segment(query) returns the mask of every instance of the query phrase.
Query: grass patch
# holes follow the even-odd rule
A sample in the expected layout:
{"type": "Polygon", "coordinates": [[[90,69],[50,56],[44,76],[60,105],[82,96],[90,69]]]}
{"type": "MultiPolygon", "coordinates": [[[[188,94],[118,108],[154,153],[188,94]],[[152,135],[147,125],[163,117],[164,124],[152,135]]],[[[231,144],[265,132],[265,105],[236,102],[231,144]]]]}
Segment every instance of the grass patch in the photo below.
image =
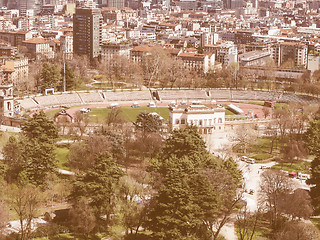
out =
{"type": "Polygon", "coordinates": [[[56,158],[58,162],[58,168],[60,169],[69,170],[71,169],[66,166],[67,162],[67,156],[69,152],[69,149],[66,147],[57,147],[56,150],[56,158]]]}
{"type": "Polygon", "coordinates": [[[60,107],[59,109],[55,109],[50,111],[48,111],[45,113],[46,115],[49,119],[53,119],[56,113],[60,112],[62,110],[60,107]]]}
{"type": "Polygon", "coordinates": [[[255,105],[264,106],[264,102],[248,101],[250,102],[245,102],[243,103],[255,105]]]}
{"type": "Polygon", "coordinates": [[[0,132],[0,147],[1,147],[5,146],[8,141],[11,135],[12,136],[16,136],[16,138],[19,134],[20,133],[5,132],[0,132]]]}
{"type": "Polygon", "coordinates": [[[319,231],[320,229],[320,218],[312,218],[310,219],[311,221],[319,231]]]}
{"type": "MultiPolygon", "coordinates": [[[[125,107],[121,107],[122,113],[123,118],[127,121],[136,121],[138,114],[143,111],[148,112],[156,112],[167,121],[169,120],[169,109],[166,107],[156,107],[158,108],[150,107],[141,107],[137,108],[125,107]]],[[[110,108],[94,108],[88,113],[89,119],[91,122],[95,122],[100,123],[105,121],[107,117],[111,110],[110,108]]]]}
{"type": "Polygon", "coordinates": [[[277,169],[286,171],[291,172],[291,171],[305,173],[309,174],[310,173],[309,169],[311,164],[309,163],[311,162],[302,161],[295,163],[279,163],[271,167],[274,169],[277,169]]]}
{"type": "Polygon", "coordinates": [[[264,161],[266,160],[280,155],[280,150],[281,144],[278,144],[274,143],[272,154],[270,154],[270,153],[272,142],[271,138],[267,137],[262,137],[264,138],[259,138],[253,143],[248,146],[247,147],[247,152],[243,153],[241,148],[237,145],[232,149],[240,155],[245,155],[251,158],[253,158],[259,161],[264,161]]]}

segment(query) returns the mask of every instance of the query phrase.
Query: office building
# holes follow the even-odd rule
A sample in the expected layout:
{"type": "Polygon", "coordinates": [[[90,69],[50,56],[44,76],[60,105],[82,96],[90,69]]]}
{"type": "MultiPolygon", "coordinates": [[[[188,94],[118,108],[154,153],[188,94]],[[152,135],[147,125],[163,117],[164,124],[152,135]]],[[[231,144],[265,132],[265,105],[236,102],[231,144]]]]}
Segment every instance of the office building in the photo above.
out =
{"type": "Polygon", "coordinates": [[[100,10],[101,9],[84,7],[82,8],[76,8],[76,11],[73,17],[73,46],[74,54],[79,55],[86,55],[91,60],[99,57],[101,53],[102,31],[101,27],[102,25],[102,16],[100,10]]]}

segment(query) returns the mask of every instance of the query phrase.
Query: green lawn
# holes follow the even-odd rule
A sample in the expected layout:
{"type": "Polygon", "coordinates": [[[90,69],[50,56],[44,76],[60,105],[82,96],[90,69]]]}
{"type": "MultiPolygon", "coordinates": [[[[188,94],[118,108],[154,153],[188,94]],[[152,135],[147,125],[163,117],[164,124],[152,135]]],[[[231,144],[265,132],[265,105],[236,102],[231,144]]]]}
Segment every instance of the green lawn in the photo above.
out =
{"type": "Polygon", "coordinates": [[[6,144],[9,139],[10,136],[14,136],[18,137],[19,133],[3,132],[0,131],[0,147],[2,147],[6,144]]]}
{"type": "Polygon", "coordinates": [[[59,169],[70,170],[66,165],[67,161],[67,154],[69,153],[69,149],[66,147],[57,147],[56,150],[56,158],[58,161],[58,167],[59,169]]]}
{"type": "Polygon", "coordinates": [[[312,223],[316,226],[319,231],[320,229],[320,218],[312,218],[310,219],[312,223]]]}
{"type": "MultiPolygon", "coordinates": [[[[137,108],[125,107],[121,107],[122,113],[123,118],[127,121],[131,121],[129,122],[135,121],[139,113],[143,111],[148,112],[156,112],[166,120],[164,121],[168,121],[169,117],[169,111],[168,107],[159,107],[155,108],[151,107],[141,107],[137,108]]],[[[90,121],[100,123],[105,121],[107,117],[111,110],[110,108],[94,108],[88,113],[90,121]]]]}
{"type": "Polygon", "coordinates": [[[61,111],[63,109],[60,108],[58,109],[56,109],[46,112],[46,116],[50,119],[53,119],[55,114],[61,111]]]}
{"type": "Polygon", "coordinates": [[[239,146],[235,146],[233,150],[241,155],[245,155],[251,158],[255,158],[258,162],[261,161],[272,158],[272,157],[279,156],[280,152],[280,144],[275,144],[274,142],[273,150],[272,154],[270,154],[271,146],[272,143],[271,138],[265,137],[261,138],[258,138],[255,143],[250,144],[247,148],[247,153],[246,153],[241,152],[241,150],[239,146]]]}
{"type": "Polygon", "coordinates": [[[309,169],[310,167],[310,162],[302,161],[296,163],[290,164],[292,163],[279,163],[271,167],[274,169],[279,169],[284,170],[289,172],[293,171],[295,172],[310,173],[309,169]]]}

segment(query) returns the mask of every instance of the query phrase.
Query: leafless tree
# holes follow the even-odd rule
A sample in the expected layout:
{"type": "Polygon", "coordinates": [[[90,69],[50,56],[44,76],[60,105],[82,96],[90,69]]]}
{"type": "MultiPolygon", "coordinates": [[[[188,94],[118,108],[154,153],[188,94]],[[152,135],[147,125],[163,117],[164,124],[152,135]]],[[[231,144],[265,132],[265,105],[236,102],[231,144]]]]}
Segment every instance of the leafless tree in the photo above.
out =
{"type": "Polygon", "coordinates": [[[276,224],[280,213],[279,204],[280,197],[284,194],[290,193],[294,185],[291,179],[287,175],[280,171],[274,170],[267,170],[261,174],[261,180],[260,189],[259,191],[260,195],[259,202],[261,205],[266,207],[270,216],[270,224],[273,228],[276,224]]]}
{"type": "Polygon", "coordinates": [[[42,194],[40,190],[36,187],[32,185],[28,185],[22,186],[11,185],[9,193],[9,204],[15,212],[19,218],[20,226],[20,239],[25,240],[30,239],[31,228],[32,220],[36,217],[40,207],[43,202],[42,194]]]}
{"type": "Polygon", "coordinates": [[[313,209],[311,203],[311,199],[309,194],[307,190],[301,189],[297,189],[292,193],[286,193],[281,195],[278,202],[279,208],[281,212],[290,216],[293,221],[297,218],[300,220],[301,218],[308,219],[309,219],[313,212],[313,209]]]}
{"type": "Polygon", "coordinates": [[[237,220],[236,224],[238,229],[239,229],[240,240],[252,240],[256,231],[258,222],[261,217],[261,213],[259,209],[255,212],[253,213],[248,211],[247,206],[244,206],[239,212],[237,215],[237,220]]]}
{"type": "Polygon", "coordinates": [[[254,143],[257,137],[257,134],[255,130],[250,126],[240,126],[242,127],[237,127],[235,130],[235,135],[233,138],[234,143],[235,141],[235,145],[240,146],[244,154],[245,152],[246,154],[248,145],[254,143]]]}
{"type": "Polygon", "coordinates": [[[291,221],[287,223],[286,223],[284,227],[279,231],[275,234],[274,239],[289,240],[294,240],[292,239],[301,240],[315,240],[320,239],[320,235],[318,230],[317,230],[315,226],[310,223],[306,223],[297,221],[291,221]]]}

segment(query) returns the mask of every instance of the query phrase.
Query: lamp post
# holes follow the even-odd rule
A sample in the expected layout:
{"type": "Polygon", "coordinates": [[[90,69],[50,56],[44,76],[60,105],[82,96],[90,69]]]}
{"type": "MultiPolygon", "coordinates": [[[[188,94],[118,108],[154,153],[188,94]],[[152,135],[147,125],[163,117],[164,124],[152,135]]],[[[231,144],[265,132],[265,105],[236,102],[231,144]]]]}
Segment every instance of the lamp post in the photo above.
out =
{"type": "Polygon", "coordinates": [[[65,78],[66,70],[65,55],[65,44],[63,47],[63,92],[67,91],[66,90],[66,76],[65,78]]]}

